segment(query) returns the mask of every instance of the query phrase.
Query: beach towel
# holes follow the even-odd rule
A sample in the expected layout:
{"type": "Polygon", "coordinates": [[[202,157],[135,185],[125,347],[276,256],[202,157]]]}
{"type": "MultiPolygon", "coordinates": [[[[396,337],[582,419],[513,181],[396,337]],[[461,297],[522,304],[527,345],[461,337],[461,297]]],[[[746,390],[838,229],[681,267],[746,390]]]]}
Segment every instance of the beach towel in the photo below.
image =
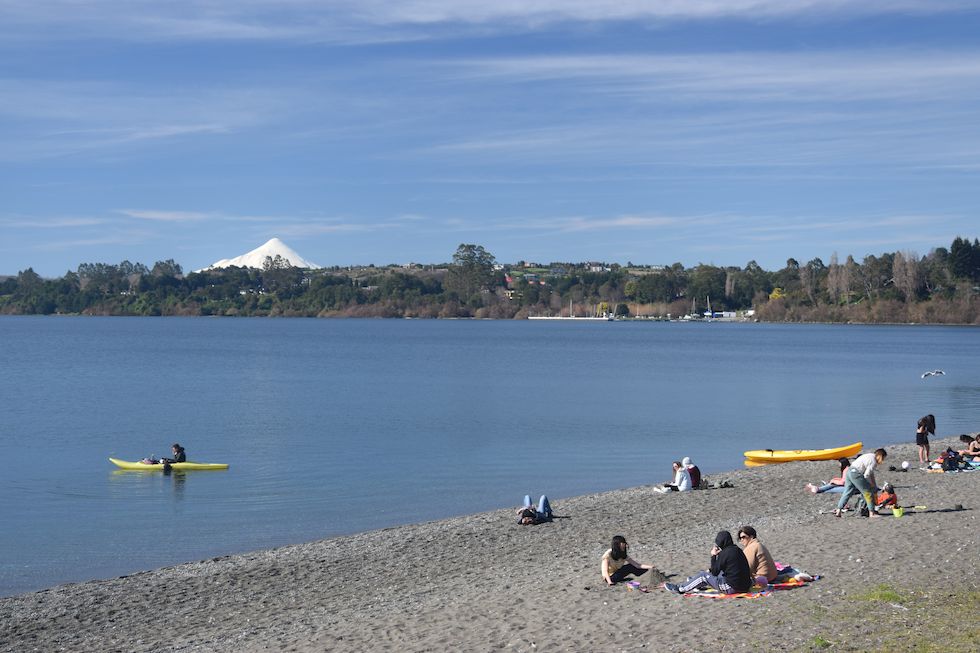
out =
{"type": "Polygon", "coordinates": [[[756,599],[765,597],[771,595],[771,591],[767,589],[750,590],[749,592],[735,593],[728,594],[712,589],[698,590],[686,593],[682,596],[689,597],[695,596],[708,598],[727,599],[756,599]]]}
{"type": "Polygon", "coordinates": [[[686,596],[698,596],[708,598],[735,598],[756,599],[765,597],[770,595],[775,591],[792,589],[806,585],[820,578],[819,575],[812,576],[806,572],[788,565],[776,562],[778,574],[775,580],[764,587],[755,584],[748,592],[727,594],[713,589],[697,590],[683,594],[686,596]]]}

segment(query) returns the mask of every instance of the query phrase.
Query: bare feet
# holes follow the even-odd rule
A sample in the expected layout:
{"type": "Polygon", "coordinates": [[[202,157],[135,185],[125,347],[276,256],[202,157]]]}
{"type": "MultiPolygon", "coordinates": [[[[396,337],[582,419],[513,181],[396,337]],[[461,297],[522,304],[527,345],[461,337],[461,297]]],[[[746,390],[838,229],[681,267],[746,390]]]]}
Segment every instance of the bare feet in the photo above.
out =
{"type": "Polygon", "coordinates": [[[817,488],[814,484],[807,483],[805,487],[807,491],[814,494],[817,493],[817,488]]]}
{"type": "Polygon", "coordinates": [[[834,509],[833,513],[836,517],[840,518],[842,515],[842,511],[839,509],[834,509]]]}

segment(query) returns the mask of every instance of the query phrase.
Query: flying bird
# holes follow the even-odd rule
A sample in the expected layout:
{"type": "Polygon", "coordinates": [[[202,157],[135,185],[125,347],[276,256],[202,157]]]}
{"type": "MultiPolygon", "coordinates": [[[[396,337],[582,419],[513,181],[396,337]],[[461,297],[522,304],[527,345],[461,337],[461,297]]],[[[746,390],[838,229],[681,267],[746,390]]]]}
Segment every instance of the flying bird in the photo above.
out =
{"type": "Polygon", "coordinates": [[[945,375],[945,371],[938,369],[932,371],[926,372],[921,375],[921,378],[924,379],[928,377],[940,375],[945,375]]]}

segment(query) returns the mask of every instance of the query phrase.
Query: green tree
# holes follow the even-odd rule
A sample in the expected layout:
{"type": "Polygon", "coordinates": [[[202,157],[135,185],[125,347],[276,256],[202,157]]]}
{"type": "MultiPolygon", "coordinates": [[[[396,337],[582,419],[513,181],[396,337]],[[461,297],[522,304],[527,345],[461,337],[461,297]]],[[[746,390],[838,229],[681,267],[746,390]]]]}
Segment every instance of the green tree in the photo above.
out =
{"type": "Polygon", "coordinates": [[[492,289],[495,284],[495,276],[494,272],[495,258],[481,246],[472,244],[460,244],[453,256],[453,262],[445,278],[444,287],[447,293],[454,294],[462,302],[482,305],[481,293],[492,289]]]}

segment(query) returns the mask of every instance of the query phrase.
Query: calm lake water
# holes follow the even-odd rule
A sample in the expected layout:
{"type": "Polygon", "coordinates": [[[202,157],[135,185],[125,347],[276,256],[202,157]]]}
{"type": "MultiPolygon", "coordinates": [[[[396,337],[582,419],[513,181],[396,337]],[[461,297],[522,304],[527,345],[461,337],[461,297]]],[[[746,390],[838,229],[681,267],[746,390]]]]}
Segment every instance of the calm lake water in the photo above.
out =
{"type": "Polygon", "coordinates": [[[4,458],[3,500],[0,504],[0,596],[231,553],[515,505],[527,493],[563,497],[667,480],[672,460],[689,454],[707,473],[740,467],[744,449],[826,447],[864,440],[866,447],[912,440],[916,419],[934,412],[941,436],[980,430],[980,332],[976,328],[597,322],[2,317],[0,321],[0,444],[4,458]],[[175,440],[186,446],[191,460],[230,463],[230,471],[164,474],[116,471],[106,457],[136,460],[148,455],[166,455],[175,440]],[[943,368],[947,376],[920,379],[922,371],[943,368]]]}

